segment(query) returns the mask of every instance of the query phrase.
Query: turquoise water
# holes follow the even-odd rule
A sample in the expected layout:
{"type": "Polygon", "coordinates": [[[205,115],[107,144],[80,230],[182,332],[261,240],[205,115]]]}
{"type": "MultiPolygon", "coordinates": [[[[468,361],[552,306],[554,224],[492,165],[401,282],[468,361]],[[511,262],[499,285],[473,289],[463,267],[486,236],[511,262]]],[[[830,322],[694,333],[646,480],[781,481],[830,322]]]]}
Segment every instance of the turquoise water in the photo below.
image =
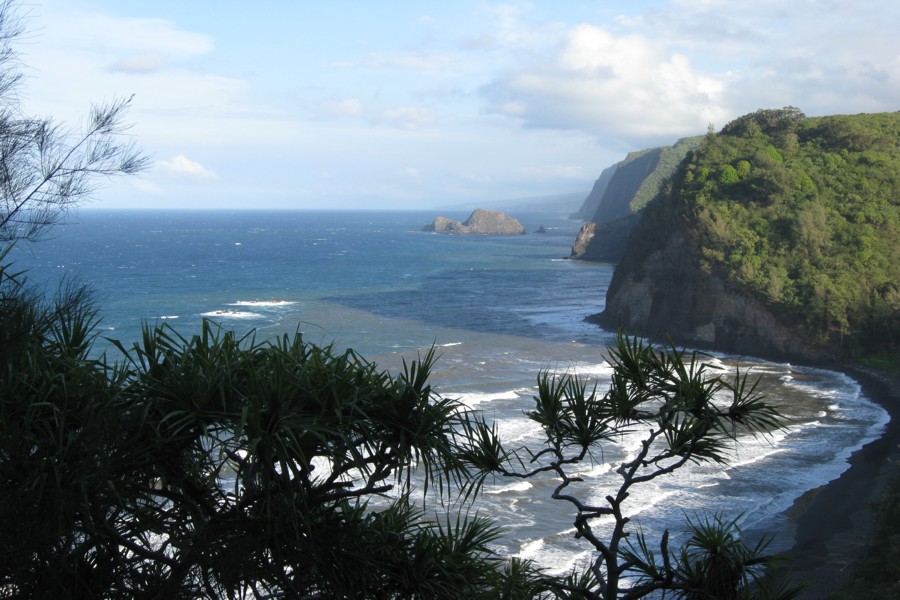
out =
{"type": "MultiPolygon", "coordinates": [[[[507,237],[441,236],[420,231],[436,214],[432,212],[83,212],[39,244],[17,246],[11,256],[19,267],[28,267],[32,281],[53,287],[64,277],[88,283],[94,288],[101,308],[103,335],[127,342],[137,339],[142,322],[167,323],[186,336],[194,333],[205,317],[242,332],[255,328],[262,337],[300,330],[308,341],[353,348],[388,370],[435,344],[440,355],[432,381],[441,394],[454,396],[496,420],[505,440],[514,445],[535,442],[538,430],[522,414],[529,408],[539,370],[571,370],[604,383],[609,371],[602,357],[613,335],[583,321],[602,309],[613,266],[565,261],[580,224],[552,214],[515,214],[531,233],[543,224],[549,233],[507,237]]],[[[785,532],[788,523],[781,513],[802,493],[840,475],[850,452],[878,434],[886,419],[885,412],[863,397],[856,382],[838,373],[741,357],[719,356],[713,362],[723,369],[752,365],[766,392],[791,419],[788,429],[764,440],[747,439],[734,449],[733,464],[693,467],[635,491],[630,506],[635,518],[651,534],[667,526],[677,527],[694,511],[744,512],[743,527],[752,532],[785,532]]],[[[570,507],[549,499],[552,480],[500,481],[489,484],[479,506],[500,520],[508,533],[499,543],[502,551],[532,558],[551,568],[562,569],[587,556],[585,546],[572,539],[570,507]]],[[[605,447],[601,461],[585,466],[583,496],[602,499],[612,488],[615,463],[631,453],[641,438],[631,434],[605,447]]],[[[776,544],[790,546],[789,536],[781,535],[776,544]]]]}

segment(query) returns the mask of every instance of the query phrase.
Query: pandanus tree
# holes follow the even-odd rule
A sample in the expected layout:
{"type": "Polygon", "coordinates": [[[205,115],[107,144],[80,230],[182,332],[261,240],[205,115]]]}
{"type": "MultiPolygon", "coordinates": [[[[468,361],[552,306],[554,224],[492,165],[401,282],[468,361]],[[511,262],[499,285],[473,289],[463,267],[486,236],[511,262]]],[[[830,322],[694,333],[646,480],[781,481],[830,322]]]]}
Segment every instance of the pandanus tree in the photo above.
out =
{"type": "Polygon", "coordinates": [[[741,434],[762,435],[782,426],[779,411],[759,394],[755,383],[739,370],[733,382],[713,373],[697,352],[689,354],[674,347],[660,349],[642,339],[619,335],[609,357],[613,375],[605,393],[572,374],[540,374],[533,409],[526,414],[543,429],[543,446],[507,449],[498,435],[496,425],[478,416],[466,422],[468,446],[462,454],[477,475],[473,480],[475,488],[489,476],[520,478],[554,477],[557,483],[551,497],[572,506],[576,536],[591,546],[594,556],[588,565],[553,586],[560,597],[594,599],[642,598],[666,590],[669,597],[708,598],[794,597],[797,590],[771,580],[765,574],[774,557],[765,554],[766,540],[750,548],[742,541],[736,519],[712,514],[689,523],[690,538],[678,552],[669,549],[669,531],[664,532],[654,547],[640,529],[634,529],[627,508],[632,489],[697,462],[727,462],[729,449],[741,434]],[[623,432],[645,432],[636,454],[617,465],[618,483],[598,502],[589,502],[578,471],[581,464],[601,454],[604,443],[616,441],[623,432]],[[596,525],[604,517],[612,524],[606,528],[596,525]]]}
{"type": "Polygon", "coordinates": [[[96,320],[88,298],[71,293],[51,302],[27,293],[20,275],[0,268],[0,322],[15,335],[16,345],[4,344],[0,365],[0,553],[0,596],[12,598],[518,598],[539,596],[542,584],[528,563],[505,560],[489,549],[498,532],[486,518],[434,513],[419,500],[426,494],[447,494],[467,477],[456,451],[462,407],[433,393],[427,381],[434,356],[430,352],[393,377],[355,354],[306,344],[298,335],[262,342],[205,324],[199,334],[185,339],[166,327],[145,327],[142,339],[128,347],[118,343],[119,362],[92,357],[96,320]]]}

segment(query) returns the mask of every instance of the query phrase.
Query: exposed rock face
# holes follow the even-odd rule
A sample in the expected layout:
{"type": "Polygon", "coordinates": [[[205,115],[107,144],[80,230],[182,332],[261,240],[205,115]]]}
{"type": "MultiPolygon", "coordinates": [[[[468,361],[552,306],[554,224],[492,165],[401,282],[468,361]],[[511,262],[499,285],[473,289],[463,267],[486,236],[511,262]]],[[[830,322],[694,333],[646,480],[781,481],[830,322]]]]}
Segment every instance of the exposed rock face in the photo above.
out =
{"type": "Polygon", "coordinates": [[[651,253],[640,264],[628,264],[628,256],[617,268],[607,294],[605,310],[601,318],[607,326],[624,328],[632,333],[663,339],[670,337],[680,343],[716,348],[721,351],[772,357],[799,357],[810,360],[830,359],[823,349],[804,337],[799,330],[779,321],[763,303],[743,290],[737,289],[715,275],[702,270],[695,264],[684,235],[676,231],[662,248],[651,253]]]}
{"type": "Polygon", "coordinates": [[[432,224],[423,227],[423,231],[451,234],[505,235],[519,235],[525,233],[525,228],[519,221],[502,212],[482,209],[476,209],[465,222],[461,222],[440,216],[436,217],[432,224]]]}

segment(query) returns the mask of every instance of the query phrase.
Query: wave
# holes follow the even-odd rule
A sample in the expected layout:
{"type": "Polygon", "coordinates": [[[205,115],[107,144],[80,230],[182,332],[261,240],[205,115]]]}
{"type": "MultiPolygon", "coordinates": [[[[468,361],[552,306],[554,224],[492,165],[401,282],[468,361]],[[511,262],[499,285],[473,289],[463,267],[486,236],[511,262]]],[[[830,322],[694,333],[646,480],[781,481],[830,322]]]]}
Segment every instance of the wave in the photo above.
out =
{"type": "Polygon", "coordinates": [[[496,489],[485,489],[484,493],[491,494],[501,494],[511,492],[526,492],[534,487],[529,481],[519,481],[496,489]]]}
{"type": "Polygon", "coordinates": [[[469,392],[459,395],[458,400],[464,405],[469,408],[473,408],[481,404],[501,400],[510,400],[520,398],[520,390],[510,390],[507,391],[491,393],[481,392],[469,392]]]}
{"type": "Polygon", "coordinates": [[[231,310],[225,309],[227,310],[217,310],[201,313],[201,316],[209,318],[247,319],[263,318],[261,314],[252,312],[231,310]]]}
{"type": "Polygon", "coordinates": [[[271,307],[279,307],[297,304],[297,301],[277,300],[260,301],[255,300],[251,301],[237,301],[229,304],[229,306],[256,307],[266,308],[271,307]]]}

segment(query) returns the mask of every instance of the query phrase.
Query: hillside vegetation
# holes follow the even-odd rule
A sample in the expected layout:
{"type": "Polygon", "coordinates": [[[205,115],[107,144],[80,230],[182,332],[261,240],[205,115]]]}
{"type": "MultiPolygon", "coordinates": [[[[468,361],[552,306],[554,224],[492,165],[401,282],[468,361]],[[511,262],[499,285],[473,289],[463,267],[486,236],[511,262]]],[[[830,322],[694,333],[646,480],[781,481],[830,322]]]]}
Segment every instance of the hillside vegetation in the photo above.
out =
{"type": "Polygon", "coordinates": [[[819,345],[852,353],[898,349],[900,340],[900,113],[808,118],[795,107],[776,110],[760,110],[729,123],[718,133],[709,132],[697,149],[689,153],[669,185],[648,208],[625,262],[635,265],[661,247],[676,229],[684,233],[691,246],[694,260],[703,271],[719,276],[763,302],[781,321],[799,327],[819,345]]]}

